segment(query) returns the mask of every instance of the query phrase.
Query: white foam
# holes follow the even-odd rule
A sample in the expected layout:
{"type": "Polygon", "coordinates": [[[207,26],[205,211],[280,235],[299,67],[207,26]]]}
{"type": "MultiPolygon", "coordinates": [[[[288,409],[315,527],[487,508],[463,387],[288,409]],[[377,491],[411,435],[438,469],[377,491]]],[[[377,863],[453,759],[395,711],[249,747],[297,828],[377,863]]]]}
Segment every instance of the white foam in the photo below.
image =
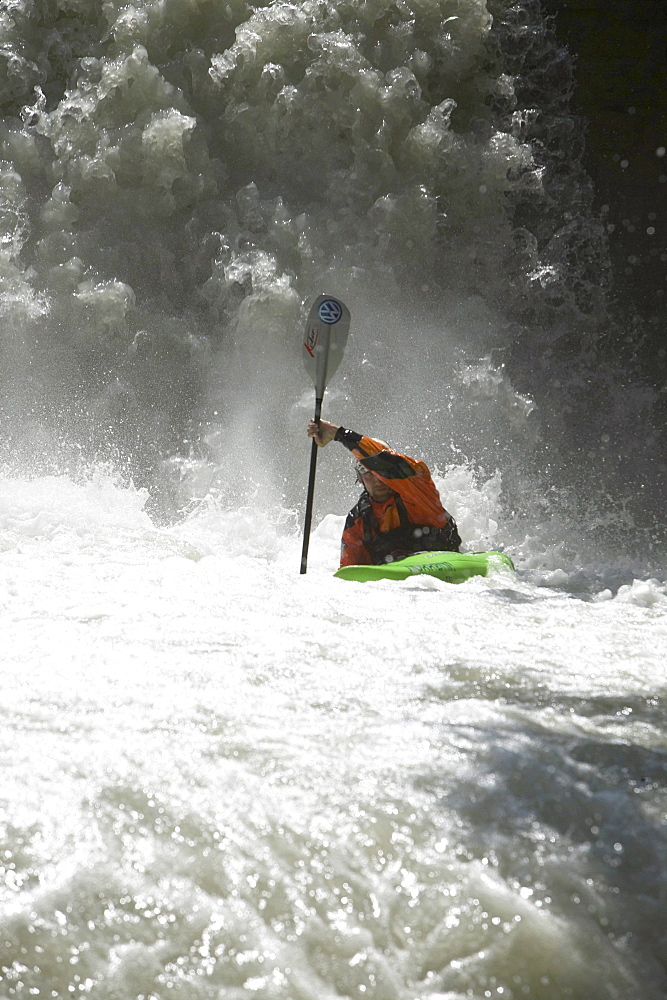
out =
{"type": "Polygon", "coordinates": [[[151,519],[144,509],[149,492],[124,485],[111,471],[98,470],[93,472],[85,482],[77,483],[67,476],[52,476],[23,479],[0,477],[0,528],[23,536],[51,538],[64,528],[78,532],[89,532],[96,529],[131,528],[152,528],[151,519]]]}
{"type": "Polygon", "coordinates": [[[616,595],[615,600],[621,603],[626,603],[648,608],[659,607],[667,604],[667,586],[654,579],[647,580],[633,580],[631,584],[622,585],[616,595]]]}

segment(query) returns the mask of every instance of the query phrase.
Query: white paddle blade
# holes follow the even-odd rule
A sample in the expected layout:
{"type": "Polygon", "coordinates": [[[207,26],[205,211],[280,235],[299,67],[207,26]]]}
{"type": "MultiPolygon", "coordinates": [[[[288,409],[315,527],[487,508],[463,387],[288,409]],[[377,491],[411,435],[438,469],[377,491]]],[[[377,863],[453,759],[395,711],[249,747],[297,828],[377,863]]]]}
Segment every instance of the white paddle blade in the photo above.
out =
{"type": "Polygon", "coordinates": [[[342,359],[348,336],[350,323],[350,312],[343,302],[333,296],[322,294],[315,300],[308,317],[302,355],[305,369],[315,384],[317,398],[322,398],[328,379],[334,375],[342,359]]]}

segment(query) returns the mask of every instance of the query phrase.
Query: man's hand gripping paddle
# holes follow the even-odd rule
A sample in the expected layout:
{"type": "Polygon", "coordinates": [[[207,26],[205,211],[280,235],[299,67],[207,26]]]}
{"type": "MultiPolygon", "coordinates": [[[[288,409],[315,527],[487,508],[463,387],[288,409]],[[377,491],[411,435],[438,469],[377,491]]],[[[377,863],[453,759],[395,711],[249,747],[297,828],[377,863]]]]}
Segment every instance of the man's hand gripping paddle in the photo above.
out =
{"type": "MultiPolygon", "coordinates": [[[[323,398],[328,378],[334,375],[342,359],[349,331],[350,321],[350,313],[344,303],[332,296],[323,294],[318,297],[311,308],[307,322],[302,354],[305,368],[315,384],[315,423],[320,421],[323,398]]],[[[311,525],[318,446],[313,438],[311,452],[310,469],[304,527],[304,533],[300,572],[305,575],[307,567],[307,559],[311,525]]]]}

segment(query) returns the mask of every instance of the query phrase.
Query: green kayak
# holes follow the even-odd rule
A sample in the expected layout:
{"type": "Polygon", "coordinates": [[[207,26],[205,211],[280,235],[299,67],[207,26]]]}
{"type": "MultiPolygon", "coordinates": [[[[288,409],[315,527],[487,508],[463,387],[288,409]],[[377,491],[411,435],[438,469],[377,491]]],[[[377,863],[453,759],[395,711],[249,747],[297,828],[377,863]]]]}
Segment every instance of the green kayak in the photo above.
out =
{"type": "Polygon", "coordinates": [[[337,578],[362,582],[382,579],[403,580],[415,575],[429,575],[450,583],[461,583],[473,576],[486,576],[490,570],[504,568],[514,570],[514,565],[510,557],[500,552],[470,552],[462,553],[442,551],[415,554],[393,562],[380,565],[351,565],[342,567],[334,574],[337,578]]]}

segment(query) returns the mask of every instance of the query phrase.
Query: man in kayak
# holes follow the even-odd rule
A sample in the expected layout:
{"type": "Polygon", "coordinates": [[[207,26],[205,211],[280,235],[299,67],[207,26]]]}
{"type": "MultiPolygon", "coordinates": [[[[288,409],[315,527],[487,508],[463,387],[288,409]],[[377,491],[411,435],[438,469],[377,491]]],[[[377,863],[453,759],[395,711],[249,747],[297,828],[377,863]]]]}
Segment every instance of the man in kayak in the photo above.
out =
{"type": "Polygon", "coordinates": [[[357,460],[356,467],[358,481],[363,485],[364,490],[359,500],[347,517],[342,537],[341,566],[386,563],[422,551],[458,551],[461,541],[454,519],[443,507],[436,487],[426,464],[392,450],[386,444],[324,420],[308,424],[307,434],[322,448],[333,440],[343,444],[357,460]]]}

